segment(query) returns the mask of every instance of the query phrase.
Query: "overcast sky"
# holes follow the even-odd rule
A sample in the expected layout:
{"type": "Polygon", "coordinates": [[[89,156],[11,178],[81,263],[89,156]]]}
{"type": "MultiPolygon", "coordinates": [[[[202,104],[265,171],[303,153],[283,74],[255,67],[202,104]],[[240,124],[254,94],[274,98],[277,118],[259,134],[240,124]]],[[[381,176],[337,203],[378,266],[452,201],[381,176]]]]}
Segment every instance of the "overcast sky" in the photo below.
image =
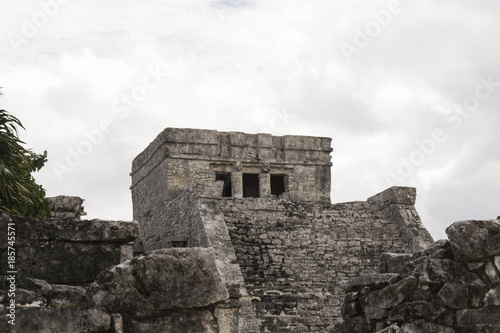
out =
{"type": "Polygon", "coordinates": [[[332,202],[363,200],[393,185],[417,187],[417,209],[425,225],[436,239],[445,238],[444,229],[456,220],[496,218],[500,213],[500,65],[500,2],[494,0],[468,1],[447,0],[427,1],[228,0],[224,1],[188,0],[177,1],[163,0],[56,0],[14,1],[0,0],[3,7],[0,22],[0,85],[4,94],[0,106],[18,117],[26,127],[21,136],[36,152],[48,151],[49,163],[35,176],[51,197],[61,194],[83,196],[88,218],[131,220],[130,176],[131,162],[165,127],[184,127],[262,133],[325,136],[332,138],[332,202]]]}

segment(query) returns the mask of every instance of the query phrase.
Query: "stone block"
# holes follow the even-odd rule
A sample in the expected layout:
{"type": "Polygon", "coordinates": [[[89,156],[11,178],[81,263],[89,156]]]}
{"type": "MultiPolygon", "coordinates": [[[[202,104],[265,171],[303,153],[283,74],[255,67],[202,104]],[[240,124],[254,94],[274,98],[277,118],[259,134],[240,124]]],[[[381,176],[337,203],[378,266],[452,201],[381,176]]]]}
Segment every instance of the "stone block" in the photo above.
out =
{"type": "Polygon", "coordinates": [[[467,263],[467,266],[469,270],[476,270],[483,266],[484,266],[485,262],[469,262],[471,263],[467,263]]]}
{"type": "Polygon", "coordinates": [[[411,187],[399,187],[395,186],[389,188],[382,192],[371,197],[367,201],[371,204],[376,204],[382,206],[393,204],[408,205],[414,205],[416,198],[416,189],[411,187]]]}
{"type": "Polygon", "coordinates": [[[452,309],[460,309],[466,306],[468,297],[468,291],[466,286],[462,284],[457,284],[447,283],[439,290],[438,295],[443,302],[448,307],[452,309]]]}
{"type": "Polygon", "coordinates": [[[359,276],[353,279],[347,281],[342,284],[343,289],[347,292],[353,291],[354,290],[359,289],[364,286],[370,286],[371,290],[379,289],[397,281],[400,275],[393,273],[386,273],[384,274],[368,274],[359,276]]]}
{"type": "Polygon", "coordinates": [[[400,331],[400,326],[399,328],[398,324],[393,324],[387,327],[377,331],[376,333],[399,333],[400,331]]]}
{"type": "Polygon", "coordinates": [[[217,271],[215,259],[215,251],[211,248],[173,248],[169,249],[157,250],[121,264],[102,272],[90,287],[89,292],[96,305],[114,313],[133,313],[140,311],[159,312],[175,308],[196,308],[205,307],[229,299],[229,295],[224,283],[217,271]]]}
{"type": "Polygon", "coordinates": [[[366,297],[360,298],[360,302],[367,318],[374,319],[382,319],[387,314],[387,310],[395,307],[402,302],[407,297],[410,295],[411,291],[417,285],[417,278],[410,276],[396,283],[390,285],[382,289],[371,292],[366,297]]]}
{"type": "MultiPolygon", "coordinates": [[[[0,213],[0,231],[6,230],[9,221],[18,225],[16,242],[17,252],[17,267],[20,283],[29,278],[33,278],[45,280],[50,283],[69,284],[83,284],[92,282],[101,271],[107,267],[120,263],[122,256],[122,247],[134,240],[138,235],[139,231],[138,222],[90,220],[81,221],[72,219],[55,219],[28,218],[0,213]]],[[[7,237],[0,239],[0,251],[3,261],[7,262],[6,243],[7,237]]]]}
{"type": "Polygon", "coordinates": [[[20,239],[35,240],[52,240],[78,242],[104,242],[108,241],[120,244],[126,244],[133,241],[137,238],[139,231],[138,222],[93,220],[84,220],[80,221],[68,219],[43,219],[27,218],[12,216],[14,223],[22,223],[23,228],[19,229],[18,235],[20,239]]]}
{"type": "Polygon", "coordinates": [[[489,307],[490,306],[500,306],[500,288],[493,288],[495,289],[491,289],[486,293],[484,301],[485,306],[489,307]]]}
{"type": "Polygon", "coordinates": [[[469,220],[456,222],[446,229],[446,232],[452,246],[452,250],[458,260],[465,261],[470,261],[479,260],[500,254],[500,220],[489,220],[483,221],[469,220]]]}
{"type": "Polygon", "coordinates": [[[84,211],[84,207],[82,205],[84,201],[82,198],[74,196],[58,196],[56,197],[49,197],[45,198],[50,202],[50,210],[52,217],[59,218],[57,217],[66,218],[80,219],[80,217],[86,215],[84,211]]]}
{"type": "Polygon", "coordinates": [[[367,322],[364,317],[359,316],[351,319],[346,319],[344,322],[336,324],[328,329],[328,333],[354,333],[352,332],[361,333],[368,333],[372,332],[370,326],[367,322]]]}
{"type": "Polygon", "coordinates": [[[500,323],[499,325],[491,324],[477,324],[472,328],[474,333],[496,333],[500,332],[500,323]]]}
{"type": "Polygon", "coordinates": [[[110,266],[120,263],[121,255],[121,247],[115,244],[89,243],[79,243],[52,241],[41,241],[32,240],[29,247],[20,247],[17,252],[17,257],[18,261],[17,268],[19,272],[18,276],[21,281],[27,278],[33,278],[45,280],[50,283],[63,284],[80,284],[91,283],[98,275],[102,270],[110,266]]]}
{"type": "Polygon", "coordinates": [[[401,322],[410,322],[417,318],[424,318],[425,320],[434,321],[438,318],[442,316],[446,313],[446,309],[425,301],[414,301],[400,304],[395,308],[391,310],[388,317],[389,321],[394,322],[396,321],[401,322]]]}
{"type": "Polygon", "coordinates": [[[496,325],[500,325],[500,307],[493,306],[485,308],[477,309],[473,309],[469,308],[457,311],[457,325],[460,327],[474,327],[475,325],[488,324],[496,325]]]}
{"type": "Polygon", "coordinates": [[[124,318],[124,325],[127,329],[127,332],[137,332],[160,333],[168,332],[171,333],[200,332],[207,333],[219,333],[217,322],[214,316],[208,310],[199,310],[201,311],[196,311],[173,313],[165,317],[158,316],[150,318],[138,319],[130,319],[124,318]]]}
{"type": "Polygon", "coordinates": [[[0,316],[4,319],[0,321],[0,332],[22,333],[31,332],[108,332],[111,328],[111,316],[104,312],[96,309],[85,309],[69,307],[46,307],[42,308],[36,307],[18,307],[16,310],[16,317],[15,326],[9,325],[6,319],[7,308],[0,309],[0,316]]]}
{"type": "Polygon", "coordinates": [[[500,283],[500,277],[496,269],[494,264],[488,261],[484,267],[484,271],[491,283],[491,284],[496,285],[500,283]]]}
{"type": "Polygon", "coordinates": [[[427,284],[434,283],[460,283],[468,285],[484,285],[484,282],[476,275],[467,269],[464,264],[447,259],[428,259],[424,258],[421,263],[417,265],[412,274],[413,275],[418,277],[419,283],[427,284]]]}
{"type": "Polygon", "coordinates": [[[403,275],[408,275],[414,269],[410,266],[410,262],[412,258],[411,254],[386,253],[385,253],[380,257],[380,262],[378,267],[379,273],[397,273],[403,275]]]}
{"type": "Polygon", "coordinates": [[[402,325],[401,329],[398,333],[455,333],[454,328],[442,326],[434,323],[428,322],[419,322],[417,323],[409,323],[402,325]]]}

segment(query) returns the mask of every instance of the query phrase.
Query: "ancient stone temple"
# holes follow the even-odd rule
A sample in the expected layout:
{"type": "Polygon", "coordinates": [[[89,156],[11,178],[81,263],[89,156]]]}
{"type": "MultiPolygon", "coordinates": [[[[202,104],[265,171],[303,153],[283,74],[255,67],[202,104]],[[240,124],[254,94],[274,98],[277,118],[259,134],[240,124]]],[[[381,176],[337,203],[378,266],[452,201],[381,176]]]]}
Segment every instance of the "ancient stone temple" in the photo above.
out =
{"type": "Polygon", "coordinates": [[[0,332],[71,332],[128,333],[151,332],[186,333],[301,332],[366,333],[453,332],[500,332],[500,220],[457,222],[447,229],[449,241],[440,240],[434,243],[415,210],[416,189],[406,187],[392,187],[363,201],[331,204],[330,199],[331,139],[299,136],[282,136],[167,128],[134,160],[132,170],[132,193],[135,221],[80,220],[84,212],[82,198],[61,196],[50,199],[53,218],[27,218],[0,212],[0,233],[10,236],[1,239],[0,292],[0,332]]]}
{"type": "Polygon", "coordinates": [[[140,224],[139,236],[134,246],[136,253],[175,247],[214,248],[217,269],[228,286],[236,286],[239,304],[233,305],[239,312],[238,331],[246,332],[324,332],[326,328],[340,319],[341,302],[345,294],[340,283],[362,274],[375,273],[380,257],[384,252],[407,253],[421,250],[434,242],[422,224],[414,207],[416,192],[414,188],[392,187],[364,201],[330,204],[331,139],[322,137],[255,135],[236,132],[167,128],[132,162],[132,193],[134,217],[140,224]]]}

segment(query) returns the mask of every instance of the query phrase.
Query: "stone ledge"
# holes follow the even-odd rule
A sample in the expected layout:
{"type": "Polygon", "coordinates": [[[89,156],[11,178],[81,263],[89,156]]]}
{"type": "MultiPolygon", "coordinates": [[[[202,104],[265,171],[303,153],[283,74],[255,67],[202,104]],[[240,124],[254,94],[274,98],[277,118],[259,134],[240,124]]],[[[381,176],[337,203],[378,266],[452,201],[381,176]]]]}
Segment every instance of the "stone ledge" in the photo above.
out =
{"type": "MultiPolygon", "coordinates": [[[[138,223],[134,221],[130,222],[124,221],[87,220],[63,219],[53,218],[49,219],[37,218],[28,218],[16,216],[5,214],[0,214],[0,230],[7,228],[7,224],[10,218],[15,223],[23,226],[17,226],[17,232],[18,242],[23,239],[30,240],[53,240],[75,242],[106,242],[124,244],[128,243],[136,239],[139,233],[139,228],[138,223]]],[[[6,238],[1,240],[0,245],[0,249],[5,247],[6,238]]]]}
{"type": "Polygon", "coordinates": [[[368,203],[373,204],[384,206],[392,204],[409,205],[414,205],[416,198],[416,189],[412,187],[401,187],[393,186],[367,199],[368,203]]]}

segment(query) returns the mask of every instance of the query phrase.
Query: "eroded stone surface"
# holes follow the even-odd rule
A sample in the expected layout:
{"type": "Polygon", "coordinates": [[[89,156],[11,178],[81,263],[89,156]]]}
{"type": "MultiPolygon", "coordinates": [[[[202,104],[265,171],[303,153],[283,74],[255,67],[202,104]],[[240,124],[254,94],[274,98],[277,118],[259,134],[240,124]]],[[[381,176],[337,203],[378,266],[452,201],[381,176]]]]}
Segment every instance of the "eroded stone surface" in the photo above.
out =
{"type": "Polygon", "coordinates": [[[210,311],[202,310],[197,312],[191,313],[175,312],[163,317],[159,316],[152,319],[143,321],[136,319],[126,320],[125,325],[127,328],[126,332],[137,332],[160,333],[168,332],[171,333],[194,333],[198,332],[209,333],[219,333],[219,328],[216,319],[210,311]]]}
{"type": "MultiPolygon", "coordinates": [[[[129,243],[137,237],[139,230],[138,222],[87,220],[81,221],[58,218],[51,219],[33,218],[27,218],[0,213],[0,231],[6,235],[8,223],[14,223],[16,227],[16,266],[18,273],[18,280],[21,285],[28,278],[36,278],[55,284],[84,284],[92,282],[103,269],[120,263],[123,258],[124,248],[130,247],[129,243]]],[[[7,262],[7,237],[1,237],[0,242],[0,252],[3,262],[7,262]]]]}
{"type": "Polygon", "coordinates": [[[24,333],[29,332],[35,333],[56,332],[108,332],[111,328],[111,319],[110,315],[103,311],[96,309],[84,309],[73,307],[25,307],[16,309],[16,317],[15,326],[8,324],[7,319],[7,309],[0,309],[0,316],[4,319],[0,321],[0,332],[24,333]]]}
{"type": "Polygon", "coordinates": [[[446,229],[446,232],[451,243],[453,251],[457,258],[458,259],[464,261],[470,261],[497,255],[500,254],[500,220],[491,220],[481,221],[469,220],[456,222],[446,229]]]}
{"type": "Polygon", "coordinates": [[[452,309],[461,309],[467,305],[468,294],[468,290],[466,286],[462,284],[445,283],[445,284],[441,289],[438,294],[440,298],[445,304],[447,306],[452,309]]]}
{"type": "Polygon", "coordinates": [[[448,230],[450,241],[438,241],[427,249],[416,252],[410,256],[389,254],[384,255],[380,267],[383,272],[391,271],[399,273],[398,281],[392,283],[382,289],[378,288],[377,281],[385,279],[388,273],[380,274],[379,279],[372,275],[356,278],[353,285],[360,281],[372,281],[362,288],[348,294],[344,299],[343,312],[344,323],[336,324],[331,332],[395,332],[420,333],[437,332],[441,333],[466,332],[500,332],[500,305],[499,276],[496,266],[495,245],[490,243],[498,241],[495,227],[489,221],[468,223],[454,223],[448,230]],[[355,331],[353,323],[368,322],[370,327],[355,331]],[[414,279],[409,288],[398,288],[409,278],[414,279]],[[472,230],[478,231],[475,237],[464,237],[472,230]],[[456,230],[460,230],[460,226],[464,227],[464,235],[455,235],[456,230]],[[399,290],[399,295],[385,290],[399,290]],[[457,252],[458,247],[463,248],[457,252]]]}
{"type": "Polygon", "coordinates": [[[45,198],[50,202],[50,210],[52,217],[57,218],[70,218],[79,220],[81,216],[87,215],[82,205],[85,200],[81,198],[76,196],[61,196],[54,197],[49,197],[45,198]]]}
{"type": "Polygon", "coordinates": [[[133,313],[138,311],[159,312],[175,308],[190,308],[203,307],[229,299],[229,295],[215,265],[215,255],[212,248],[173,248],[151,252],[102,272],[91,286],[89,292],[96,305],[112,312],[118,312],[133,313]]]}
{"type": "Polygon", "coordinates": [[[387,273],[385,274],[372,274],[362,275],[346,282],[341,286],[348,292],[360,287],[371,285],[374,285],[376,289],[381,286],[385,286],[396,281],[400,275],[392,273],[387,273]]]}
{"type": "Polygon", "coordinates": [[[418,323],[409,323],[402,326],[399,332],[400,333],[455,333],[455,330],[452,328],[443,326],[428,322],[422,322],[418,323]]]}

